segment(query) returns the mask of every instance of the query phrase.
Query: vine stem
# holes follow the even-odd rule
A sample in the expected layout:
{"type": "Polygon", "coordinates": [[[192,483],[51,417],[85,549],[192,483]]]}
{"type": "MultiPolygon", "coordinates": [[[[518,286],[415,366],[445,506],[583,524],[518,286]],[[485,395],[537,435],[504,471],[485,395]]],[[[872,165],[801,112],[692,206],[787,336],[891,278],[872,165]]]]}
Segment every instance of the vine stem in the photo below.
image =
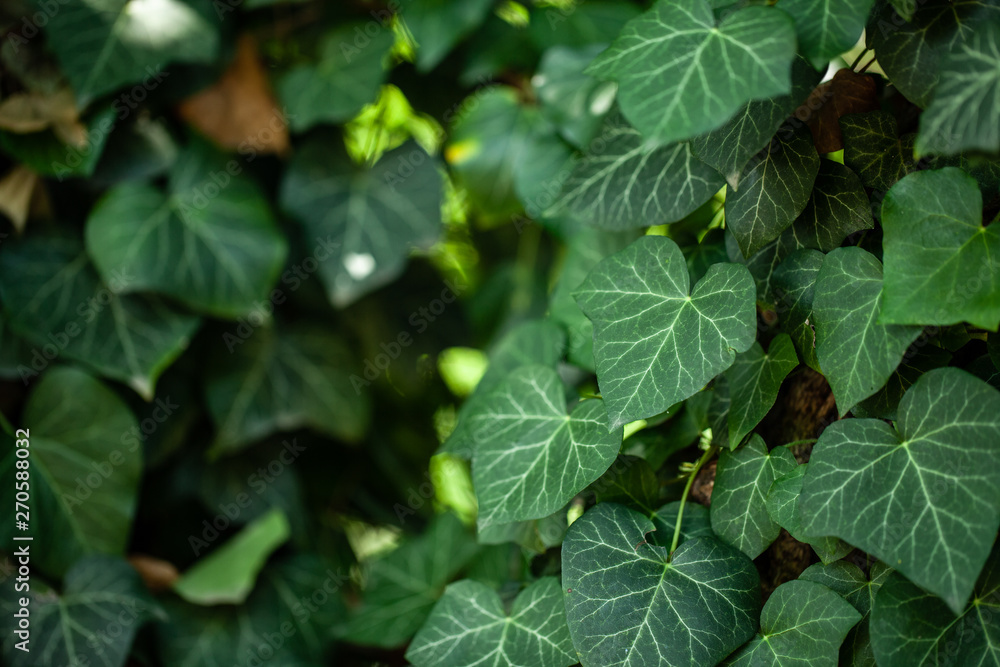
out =
{"type": "Polygon", "coordinates": [[[865,55],[869,52],[869,48],[864,48],[858,55],[851,65],[850,64],[850,69],[853,70],[855,69],[865,55]]]}
{"type": "Polygon", "coordinates": [[[783,447],[790,448],[799,445],[811,444],[816,443],[818,439],[813,438],[811,439],[797,440],[784,444],[783,447]]]}
{"type": "Polygon", "coordinates": [[[719,446],[713,445],[707,450],[694,466],[689,476],[682,495],[671,546],[669,554],[671,558],[678,545],[681,529],[684,510],[689,493],[695,479],[700,470],[715,454],[719,450],[719,446]]]}

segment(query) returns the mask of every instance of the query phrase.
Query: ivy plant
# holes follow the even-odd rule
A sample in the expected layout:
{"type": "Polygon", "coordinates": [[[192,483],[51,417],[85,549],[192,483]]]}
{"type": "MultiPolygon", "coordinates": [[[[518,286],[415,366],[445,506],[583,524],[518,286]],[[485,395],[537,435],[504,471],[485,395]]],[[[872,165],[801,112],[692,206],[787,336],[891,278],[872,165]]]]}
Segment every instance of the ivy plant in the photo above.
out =
{"type": "Polygon", "coordinates": [[[990,0],[351,0],[25,0],[0,12],[0,493],[0,664],[164,667],[386,665],[425,667],[1000,666],[1000,5],[990,0]]]}

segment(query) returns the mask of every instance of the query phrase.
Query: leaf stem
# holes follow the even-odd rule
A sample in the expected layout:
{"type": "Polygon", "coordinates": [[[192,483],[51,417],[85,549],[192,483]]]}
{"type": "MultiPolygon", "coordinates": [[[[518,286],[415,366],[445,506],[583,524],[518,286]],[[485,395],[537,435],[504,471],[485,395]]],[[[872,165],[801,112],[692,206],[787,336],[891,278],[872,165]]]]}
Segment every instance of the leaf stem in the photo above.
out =
{"type": "Polygon", "coordinates": [[[869,52],[869,48],[864,48],[858,55],[855,60],[851,63],[850,67],[851,71],[855,69],[865,55],[869,52]]]}
{"type": "Polygon", "coordinates": [[[866,72],[866,70],[878,59],[874,56],[868,63],[859,70],[858,70],[857,74],[862,74],[866,72]]]}
{"type": "Polygon", "coordinates": [[[671,559],[678,545],[685,505],[691,488],[696,477],[701,468],[715,455],[719,447],[713,444],[702,456],[691,471],[686,484],[680,501],[680,505],[679,509],[669,555],[671,559]]]}

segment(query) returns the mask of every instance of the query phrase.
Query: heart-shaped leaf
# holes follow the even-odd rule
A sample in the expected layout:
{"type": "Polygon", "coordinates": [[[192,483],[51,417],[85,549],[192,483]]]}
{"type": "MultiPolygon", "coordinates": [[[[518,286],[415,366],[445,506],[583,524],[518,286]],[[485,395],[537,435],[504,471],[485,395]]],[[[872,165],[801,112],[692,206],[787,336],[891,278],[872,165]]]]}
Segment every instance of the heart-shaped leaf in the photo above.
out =
{"type": "Polygon", "coordinates": [[[142,183],[123,183],[106,194],[89,214],[86,230],[86,247],[104,281],[111,282],[120,271],[131,277],[119,292],[157,291],[211,315],[236,318],[267,302],[268,294],[284,263],[288,246],[274,219],[264,195],[252,181],[235,170],[227,171],[225,158],[199,143],[184,152],[172,169],[168,193],[142,183]]]}
{"type": "Polygon", "coordinates": [[[484,584],[470,580],[464,580],[450,585],[407,650],[406,657],[416,667],[471,667],[482,664],[499,665],[531,665],[539,667],[567,667],[576,663],[577,659],[566,622],[565,607],[558,578],[544,577],[531,584],[516,597],[509,614],[505,612],[499,594],[484,584]]]}
{"type": "Polygon", "coordinates": [[[791,90],[790,71],[796,43],[793,25],[787,14],[769,7],[753,6],[732,11],[717,27],[710,3],[705,0],[660,0],[648,11],[628,23],[611,46],[593,62],[587,72],[619,82],[619,102],[626,117],[651,143],[662,145],[685,140],[717,128],[727,121],[746,101],[788,94],[791,90]]]}
{"type": "Polygon", "coordinates": [[[786,334],[780,334],[771,341],[768,351],[764,352],[759,343],[754,343],[749,350],[737,356],[733,366],[726,371],[732,405],[728,413],[729,449],[735,449],[747,434],[760,422],[773,406],[784,378],[799,365],[792,339],[786,334]]]}
{"type": "Polygon", "coordinates": [[[562,548],[563,583],[570,634],[583,664],[606,667],[632,667],[669,664],[686,665],[716,664],[748,639],[756,629],[759,606],[759,577],[751,561],[737,550],[709,537],[693,538],[681,544],[670,559],[667,547],[650,545],[646,536],[655,526],[646,516],[612,503],[600,503],[571,525],[562,548]]]}
{"type": "Polygon", "coordinates": [[[712,530],[725,542],[739,549],[750,558],[757,558],[778,536],[781,527],[771,519],[766,506],[766,496],[774,481],[794,469],[797,464],[795,458],[786,447],[778,447],[769,452],[765,443],[758,435],[754,435],[744,446],[732,452],[723,449],[718,461],[710,511],[712,530]]]}
{"type": "Polygon", "coordinates": [[[324,142],[311,142],[296,154],[282,183],[281,206],[301,222],[312,245],[319,243],[326,258],[317,256],[320,276],[325,284],[330,301],[337,307],[343,307],[395,278],[403,271],[412,248],[427,248],[437,239],[441,228],[442,179],[435,161],[412,142],[384,154],[372,169],[360,169],[341,152],[332,153],[324,142]]]}
{"type": "Polygon", "coordinates": [[[798,662],[812,666],[833,667],[838,666],[838,651],[848,632],[861,619],[861,615],[846,601],[827,587],[807,581],[792,580],[783,584],[776,589],[762,609],[759,635],[723,663],[733,667],[780,667],[798,662]]]}
{"type": "Polygon", "coordinates": [[[789,472],[775,480],[767,494],[766,505],[769,515],[774,522],[786,530],[797,541],[810,545],[823,563],[831,563],[844,557],[852,551],[852,547],[838,538],[827,536],[814,537],[803,534],[803,516],[801,510],[801,494],[804,477],[808,469],[808,463],[797,466],[789,472]]]}
{"type": "Polygon", "coordinates": [[[479,504],[478,526],[542,518],[552,514],[605,472],[617,456],[622,440],[622,428],[608,432],[606,411],[601,400],[582,400],[568,416],[564,390],[558,374],[549,367],[535,365],[520,368],[511,373],[489,397],[483,410],[471,417],[471,428],[477,436],[473,459],[473,477],[479,504]]]}
{"type": "Polygon", "coordinates": [[[883,284],[881,265],[875,257],[860,247],[837,248],[827,255],[817,277],[812,307],[819,364],[833,391],[840,414],[844,415],[861,400],[870,396],[883,387],[901,361],[908,347],[921,334],[921,327],[879,324],[880,296],[883,284]]]}
{"type": "Polygon", "coordinates": [[[881,420],[854,419],[837,421],[826,429],[815,444],[803,485],[801,507],[806,535],[835,535],[883,560],[922,587],[942,597],[957,615],[964,608],[1000,526],[1000,392],[960,369],[944,368],[925,373],[905,394],[899,406],[896,430],[881,420]]]}
{"type": "Polygon", "coordinates": [[[778,6],[793,18],[797,32],[801,53],[810,60],[817,69],[825,68],[829,61],[854,46],[861,36],[874,0],[784,0],[778,6]]]}
{"type": "Polygon", "coordinates": [[[600,262],[575,294],[578,303],[594,324],[594,350],[599,385],[609,413],[609,428],[655,415],[700,390],[710,379],[732,365],[738,353],[748,350],[755,338],[755,290],[751,276],[743,265],[715,264],[691,292],[690,279],[682,252],[672,240],[657,236],[643,236],[622,251],[600,262]]]}
{"type": "Polygon", "coordinates": [[[885,279],[880,322],[896,324],[948,325],[965,321],[996,332],[1000,319],[1000,226],[982,224],[982,196],[975,181],[959,169],[949,167],[940,170],[915,173],[901,180],[886,195],[882,210],[885,279]],[[925,239],[937,239],[929,244],[925,239]]]}

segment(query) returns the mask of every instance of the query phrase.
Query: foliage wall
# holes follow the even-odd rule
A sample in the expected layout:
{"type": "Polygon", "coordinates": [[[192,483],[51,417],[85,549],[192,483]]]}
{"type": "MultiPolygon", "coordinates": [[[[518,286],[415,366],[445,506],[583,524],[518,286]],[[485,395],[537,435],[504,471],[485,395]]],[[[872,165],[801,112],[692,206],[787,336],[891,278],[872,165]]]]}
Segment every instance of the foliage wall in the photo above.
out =
{"type": "Polygon", "coordinates": [[[10,0],[0,13],[0,319],[3,665],[190,667],[396,664],[634,667],[654,665],[1000,665],[1000,343],[1000,6],[990,0],[660,0],[653,2],[548,0],[10,0]],[[27,571],[18,553],[32,535],[27,571]],[[27,605],[31,632],[16,617],[27,605]]]}

